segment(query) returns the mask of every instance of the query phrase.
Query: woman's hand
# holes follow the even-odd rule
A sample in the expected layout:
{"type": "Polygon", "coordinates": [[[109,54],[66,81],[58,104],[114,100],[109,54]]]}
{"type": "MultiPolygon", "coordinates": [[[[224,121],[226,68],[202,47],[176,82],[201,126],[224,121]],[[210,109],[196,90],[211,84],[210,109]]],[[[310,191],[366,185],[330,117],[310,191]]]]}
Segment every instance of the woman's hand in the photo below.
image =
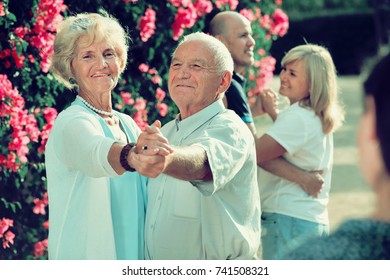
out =
{"type": "Polygon", "coordinates": [[[273,90],[269,89],[265,89],[261,91],[260,91],[259,95],[261,100],[262,107],[266,113],[268,113],[272,120],[275,121],[277,117],[278,113],[278,100],[277,95],[273,90]]]}
{"type": "Polygon", "coordinates": [[[166,156],[172,153],[173,151],[172,147],[169,144],[168,140],[162,135],[160,130],[161,126],[161,122],[157,120],[150,126],[147,126],[144,132],[141,133],[137,141],[136,149],[137,153],[148,155],[157,155],[166,156]]]}

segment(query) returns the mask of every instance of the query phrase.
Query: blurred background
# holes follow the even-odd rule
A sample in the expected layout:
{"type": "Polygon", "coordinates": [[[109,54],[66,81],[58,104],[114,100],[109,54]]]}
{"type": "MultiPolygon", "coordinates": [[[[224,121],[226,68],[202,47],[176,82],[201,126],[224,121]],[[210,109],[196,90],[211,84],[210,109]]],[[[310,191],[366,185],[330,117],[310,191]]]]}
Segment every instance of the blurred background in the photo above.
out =
{"type": "Polygon", "coordinates": [[[332,55],[339,75],[357,75],[361,74],[370,58],[374,57],[379,53],[386,52],[389,46],[390,24],[390,0],[350,0],[346,1],[340,0],[283,0],[282,7],[288,16],[290,23],[288,33],[274,42],[270,51],[271,55],[275,57],[277,61],[275,74],[280,72],[280,61],[286,51],[295,46],[306,42],[320,44],[327,47],[332,55]]]}

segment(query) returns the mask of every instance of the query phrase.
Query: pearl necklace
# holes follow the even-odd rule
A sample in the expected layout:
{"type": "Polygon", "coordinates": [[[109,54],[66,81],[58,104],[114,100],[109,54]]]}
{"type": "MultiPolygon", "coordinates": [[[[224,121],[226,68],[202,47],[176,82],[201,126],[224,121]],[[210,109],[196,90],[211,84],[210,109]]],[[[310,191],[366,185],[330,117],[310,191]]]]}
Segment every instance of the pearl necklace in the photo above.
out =
{"type": "Polygon", "coordinates": [[[100,114],[103,115],[111,117],[115,115],[114,114],[113,112],[110,112],[98,109],[89,103],[83,98],[79,95],[78,94],[76,98],[78,98],[89,108],[95,112],[100,114]]]}

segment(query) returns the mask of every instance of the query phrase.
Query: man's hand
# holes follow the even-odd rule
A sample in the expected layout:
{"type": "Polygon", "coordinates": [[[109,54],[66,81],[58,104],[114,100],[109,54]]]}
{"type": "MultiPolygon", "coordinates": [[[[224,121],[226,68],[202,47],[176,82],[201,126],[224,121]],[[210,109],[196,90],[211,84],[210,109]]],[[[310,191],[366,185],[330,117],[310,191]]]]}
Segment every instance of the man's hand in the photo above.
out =
{"type": "Polygon", "coordinates": [[[306,172],[305,176],[302,176],[302,180],[299,184],[304,191],[308,194],[315,198],[317,198],[322,189],[324,184],[324,180],[322,176],[322,171],[312,171],[310,172],[306,172]]]}
{"type": "Polygon", "coordinates": [[[167,139],[162,135],[160,131],[161,125],[160,121],[156,120],[151,126],[147,126],[144,132],[141,133],[137,141],[136,149],[138,153],[152,156],[153,155],[159,155],[166,156],[172,153],[173,151],[172,147],[169,144],[167,139]]]}

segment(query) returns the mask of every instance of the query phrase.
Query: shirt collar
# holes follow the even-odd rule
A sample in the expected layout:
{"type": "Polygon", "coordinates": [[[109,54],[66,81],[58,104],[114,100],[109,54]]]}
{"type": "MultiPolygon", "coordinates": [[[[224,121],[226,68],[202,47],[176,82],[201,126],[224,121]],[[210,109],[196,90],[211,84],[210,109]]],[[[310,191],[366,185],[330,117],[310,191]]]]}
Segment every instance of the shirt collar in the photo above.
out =
{"type": "Polygon", "coordinates": [[[176,126],[176,130],[181,132],[185,134],[189,134],[190,133],[211,119],[216,115],[226,110],[226,109],[223,103],[222,99],[219,99],[195,114],[183,120],[180,119],[180,114],[177,115],[175,121],[176,126]]]}
{"type": "Polygon", "coordinates": [[[242,85],[245,85],[246,81],[246,79],[241,75],[233,71],[233,76],[232,78],[236,81],[242,85]]]}

